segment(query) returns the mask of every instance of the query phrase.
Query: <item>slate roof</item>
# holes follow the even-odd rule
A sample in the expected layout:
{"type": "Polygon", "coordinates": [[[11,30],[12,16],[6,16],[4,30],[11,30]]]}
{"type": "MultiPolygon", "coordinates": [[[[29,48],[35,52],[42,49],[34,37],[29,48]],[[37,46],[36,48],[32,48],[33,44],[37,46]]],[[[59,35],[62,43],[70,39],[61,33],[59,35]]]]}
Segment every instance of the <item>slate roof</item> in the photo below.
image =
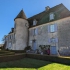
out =
{"type": "Polygon", "coordinates": [[[27,19],[25,14],[23,10],[21,10],[19,14],[18,14],[14,20],[17,18],[27,19]]]}
{"type": "Polygon", "coordinates": [[[55,6],[51,8],[47,11],[44,11],[38,14],[31,17],[27,19],[30,25],[30,27],[33,27],[33,20],[36,19],[38,21],[37,24],[38,25],[46,23],[51,22],[50,20],[49,22],[49,14],[53,12],[55,16],[54,19],[55,20],[51,20],[53,21],[64,18],[70,16],[70,12],[62,3],[60,4],[55,6]]]}

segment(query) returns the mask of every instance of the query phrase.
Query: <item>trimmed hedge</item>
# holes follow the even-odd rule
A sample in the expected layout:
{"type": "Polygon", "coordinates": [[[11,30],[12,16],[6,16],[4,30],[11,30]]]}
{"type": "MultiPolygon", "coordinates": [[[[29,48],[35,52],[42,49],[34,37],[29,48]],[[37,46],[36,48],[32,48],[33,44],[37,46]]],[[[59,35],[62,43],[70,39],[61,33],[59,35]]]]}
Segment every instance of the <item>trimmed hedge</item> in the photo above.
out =
{"type": "Polygon", "coordinates": [[[20,53],[16,53],[18,54],[14,54],[10,55],[11,54],[7,55],[0,56],[0,62],[5,62],[10,61],[17,60],[25,58],[30,58],[42,60],[53,62],[65,64],[70,65],[70,58],[61,57],[53,56],[44,55],[36,54],[32,54],[20,53]]]}
{"type": "Polygon", "coordinates": [[[25,58],[26,54],[17,54],[13,55],[10,55],[0,56],[0,62],[5,62],[17,60],[25,58]]]}
{"type": "Polygon", "coordinates": [[[12,55],[16,53],[8,51],[0,50],[0,56],[8,55],[12,55]]]}
{"type": "Polygon", "coordinates": [[[54,62],[65,64],[70,65],[70,58],[65,58],[54,56],[43,55],[37,54],[26,54],[27,59],[28,58],[31,58],[36,59],[49,61],[54,62]]]}
{"type": "Polygon", "coordinates": [[[9,52],[20,53],[24,53],[26,51],[22,50],[9,50],[9,52]]]}

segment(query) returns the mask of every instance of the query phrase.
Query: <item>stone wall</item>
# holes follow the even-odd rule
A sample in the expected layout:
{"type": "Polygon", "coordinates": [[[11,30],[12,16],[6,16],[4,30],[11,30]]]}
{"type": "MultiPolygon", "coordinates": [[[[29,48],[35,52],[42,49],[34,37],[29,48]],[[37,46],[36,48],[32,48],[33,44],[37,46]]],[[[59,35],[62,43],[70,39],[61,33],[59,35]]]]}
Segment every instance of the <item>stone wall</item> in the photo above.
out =
{"type": "Polygon", "coordinates": [[[29,29],[29,45],[32,46],[32,42],[31,41],[35,39],[37,42],[37,49],[39,49],[39,45],[49,45],[54,46],[52,45],[56,46],[57,50],[57,53],[59,49],[60,54],[65,55],[68,53],[69,54],[70,54],[69,49],[70,51],[70,17],[68,17],[63,19],[62,19],[48,23],[37,26],[29,29]],[[50,25],[51,24],[57,24],[57,31],[53,33],[48,32],[48,25],[50,25]],[[38,28],[38,34],[35,36],[31,35],[31,31],[36,28],[37,28],[38,28]],[[51,37],[58,38],[58,41],[54,44],[50,42],[49,41],[50,38],[53,38],[51,37]]]}
{"type": "Polygon", "coordinates": [[[14,46],[16,46],[15,50],[24,50],[25,47],[27,47],[28,35],[28,27],[26,27],[26,24],[28,24],[27,20],[19,18],[15,19],[15,25],[16,23],[15,32],[15,37],[16,45],[14,46]]]}
{"type": "Polygon", "coordinates": [[[59,49],[62,55],[70,55],[70,17],[65,19],[64,19],[58,22],[58,37],[59,41],[58,42],[59,49]]]}
{"type": "Polygon", "coordinates": [[[8,34],[5,39],[6,43],[6,45],[5,49],[14,50],[15,44],[15,33],[10,33],[12,34],[8,34]]]}

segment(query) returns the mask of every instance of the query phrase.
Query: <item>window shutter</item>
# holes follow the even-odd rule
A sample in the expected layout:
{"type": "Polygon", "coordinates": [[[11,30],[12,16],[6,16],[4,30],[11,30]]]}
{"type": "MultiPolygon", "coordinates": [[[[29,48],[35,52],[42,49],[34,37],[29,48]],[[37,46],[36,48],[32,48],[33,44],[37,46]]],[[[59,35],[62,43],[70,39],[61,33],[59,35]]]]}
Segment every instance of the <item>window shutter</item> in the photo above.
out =
{"type": "Polygon", "coordinates": [[[49,37],[48,42],[51,43],[51,39],[49,37]]]}
{"type": "Polygon", "coordinates": [[[58,38],[56,38],[56,42],[58,42],[58,38]]]}
{"type": "Polygon", "coordinates": [[[57,24],[55,24],[55,33],[57,30],[57,24]]]}
{"type": "Polygon", "coordinates": [[[32,41],[29,42],[32,44],[32,41]]]}
{"type": "Polygon", "coordinates": [[[50,31],[50,25],[48,25],[48,34],[50,31]]]}
{"type": "Polygon", "coordinates": [[[39,34],[38,33],[38,28],[36,28],[35,31],[35,35],[39,34]]]}

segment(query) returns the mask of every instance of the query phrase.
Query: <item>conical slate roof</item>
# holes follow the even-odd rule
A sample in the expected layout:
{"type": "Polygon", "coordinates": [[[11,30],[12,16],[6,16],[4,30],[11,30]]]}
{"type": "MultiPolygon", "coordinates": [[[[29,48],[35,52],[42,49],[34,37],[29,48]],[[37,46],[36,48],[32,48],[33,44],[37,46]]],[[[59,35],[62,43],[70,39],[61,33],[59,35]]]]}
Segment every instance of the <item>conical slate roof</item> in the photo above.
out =
{"type": "Polygon", "coordinates": [[[27,19],[25,14],[23,10],[20,11],[20,12],[14,20],[18,18],[27,19]]]}

